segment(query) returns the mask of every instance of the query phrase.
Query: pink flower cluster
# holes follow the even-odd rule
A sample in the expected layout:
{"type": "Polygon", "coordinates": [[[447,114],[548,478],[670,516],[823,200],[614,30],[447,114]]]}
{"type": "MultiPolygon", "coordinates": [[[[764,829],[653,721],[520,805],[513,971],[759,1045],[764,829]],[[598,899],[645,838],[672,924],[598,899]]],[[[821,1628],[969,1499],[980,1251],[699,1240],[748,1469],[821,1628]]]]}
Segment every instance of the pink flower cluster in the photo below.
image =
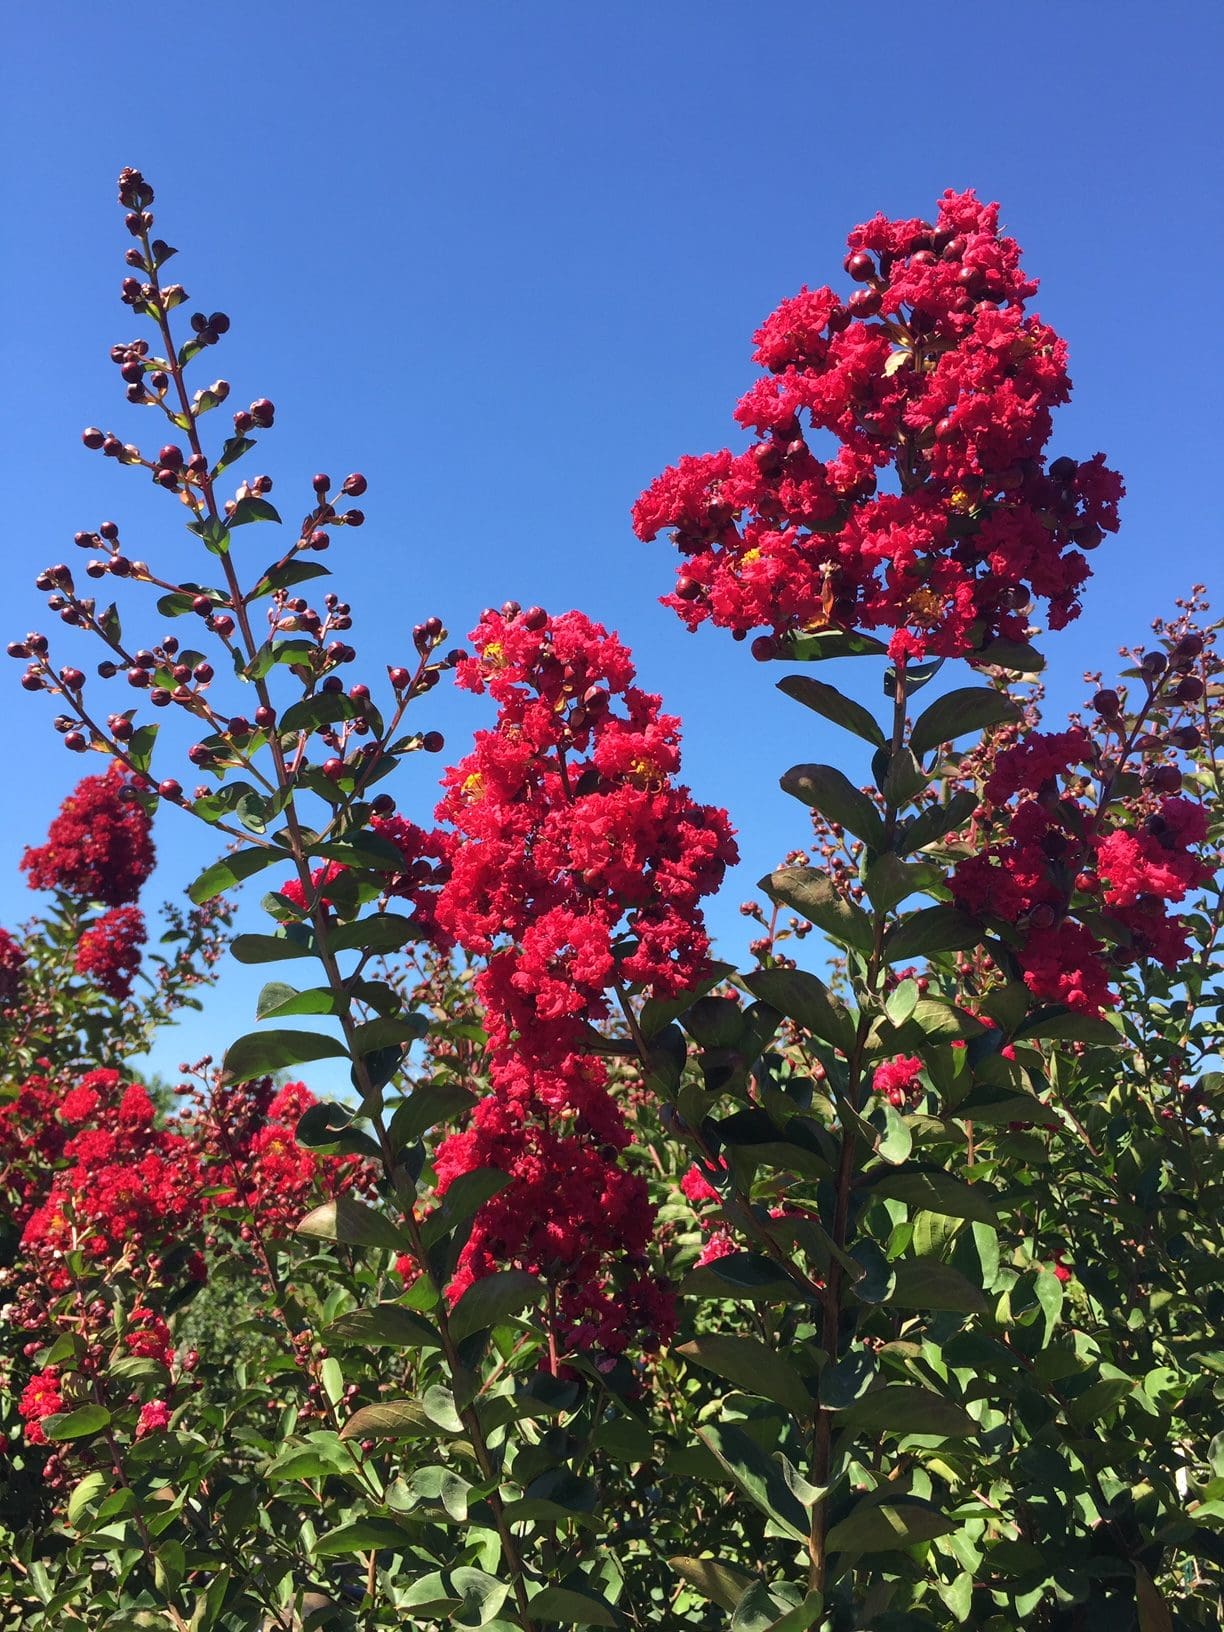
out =
{"type": "Polygon", "coordinates": [[[447,773],[438,815],[455,833],[450,877],[437,898],[437,921],[467,951],[488,960],[476,981],[490,1037],[492,1094],[476,1109],[469,1128],[445,1141],[437,1155],[438,1192],[475,1167],[493,1167],[510,1174],[513,1182],[481,1210],[450,1290],[452,1297],[502,1264],[515,1263],[549,1280],[555,1335],[571,1348],[618,1353],[636,1339],[651,1348],[671,1326],[670,1299],[650,1274],[645,1252],[653,1220],[644,1183],[616,1160],[629,1141],[623,1118],[607,1091],[605,1068],[586,1043],[587,1028],[607,1015],[609,989],[637,987],[662,996],[691,987],[707,966],[709,949],[699,902],[715,890],[736,852],[725,812],[697,804],[674,779],[680,766],[677,721],[660,713],[659,699],[636,688],[630,655],[617,639],[576,611],[552,619],[539,608],[486,613],[472,636],[477,654],[459,665],[459,684],[491,695],[499,706],[497,729],[478,733],[472,754],[447,773]]]}
{"type": "Polygon", "coordinates": [[[826,286],[784,301],[757,332],[755,359],[770,371],[740,400],[735,417],[756,436],[749,450],[686,457],[656,480],[634,506],[634,530],[646,541],[669,527],[684,558],[670,604],[691,629],[708,619],[742,639],[752,629],[768,630],[760,655],[772,655],[771,637],[828,627],[890,629],[893,658],[967,655],[998,637],[1022,639],[1031,600],[1046,600],[1051,627],[1060,628],[1079,613],[1078,593],[1090,571],[1084,554],[1115,529],[1122,484],[1099,455],[1087,462],[1045,459],[1052,409],[1070,396],[1065,343],[1025,307],[1037,287],[1021,270],[1019,246],[998,230],[998,206],[949,191],[940,199],[935,222],[876,218],[850,233],[846,270],[861,286],[845,300],[826,286]],[[824,431],[839,444],[829,459],[816,452],[811,435],[824,431]]]}
{"type": "Polygon", "coordinates": [[[1075,729],[1060,733],[1032,733],[999,754],[985,785],[987,804],[979,813],[988,842],[958,863],[950,881],[954,899],[965,911],[1003,924],[1026,984],[1036,997],[1093,1015],[1118,1001],[1110,984],[1112,967],[1139,957],[1173,969],[1188,955],[1187,932],[1181,918],[1167,910],[1208,879],[1211,871],[1196,850],[1208,835],[1202,805],[1179,794],[1151,795],[1125,802],[1089,799],[1092,784],[1072,774],[1074,768],[1094,761],[1095,746],[1085,732],[1075,729]]]}

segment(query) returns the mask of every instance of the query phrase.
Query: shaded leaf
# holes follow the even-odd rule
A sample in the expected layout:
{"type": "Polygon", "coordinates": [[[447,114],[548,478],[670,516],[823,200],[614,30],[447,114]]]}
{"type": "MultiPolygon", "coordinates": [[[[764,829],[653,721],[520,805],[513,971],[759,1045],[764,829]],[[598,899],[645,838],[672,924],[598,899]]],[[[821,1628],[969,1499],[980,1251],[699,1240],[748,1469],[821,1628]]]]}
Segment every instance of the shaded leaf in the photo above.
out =
{"type": "Polygon", "coordinates": [[[984,932],[976,920],[952,905],[940,904],[918,910],[901,920],[884,938],[884,957],[889,964],[945,951],[966,950],[978,946],[984,932]]]}
{"type": "Polygon", "coordinates": [[[792,1538],[803,1542],[807,1540],[808,1518],[804,1508],[788,1487],[778,1466],[745,1431],[729,1424],[709,1424],[697,1428],[697,1434],[738,1488],[792,1538]]]}
{"type": "Polygon", "coordinates": [[[883,730],[868,710],[844,695],[839,689],[804,675],[791,675],[778,682],[778,689],[834,723],[843,727],[875,746],[885,746],[886,738],[883,730]]]}
{"type": "Polygon", "coordinates": [[[930,1507],[916,1502],[895,1501],[889,1504],[861,1502],[848,1517],[829,1531],[826,1542],[829,1551],[877,1552],[903,1549],[954,1531],[958,1525],[930,1507]]]}
{"type": "Polygon", "coordinates": [[[884,841],[883,821],[873,801],[853,785],[841,771],[831,766],[819,764],[803,764],[791,768],[779,779],[782,789],[817,811],[830,821],[861,839],[872,849],[880,849],[884,841]]]}
{"type": "Polygon", "coordinates": [[[810,868],[794,867],[777,870],[759,883],[771,899],[791,908],[834,939],[868,952],[873,945],[874,933],[871,919],[862,909],[842,897],[824,872],[810,868]]]}
{"type": "Polygon", "coordinates": [[[671,1567],[692,1587],[710,1601],[729,1612],[733,1611],[745,1591],[751,1583],[748,1577],[718,1559],[677,1556],[668,1560],[671,1567]]]}
{"type": "MultiPolygon", "coordinates": [[[[914,1260],[904,1259],[893,1262],[896,1282],[889,1302],[898,1308],[920,1310],[937,1310],[970,1313],[985,1313],[989,1306],[983,1292],[957,1269],[934,1258],[926,1257],[914,1260]]],[[[942,1215],[928,1213],[920,1216],[930,1220],[939,1220],[942,1215]]]]}
{"type": "Polygon", "coordinates": [[[857,1030],[854,1018],[842,1000],[828,991],[823,982],[807,971],[782,968],[755,971],[743,977],[743,984],[757,997],[768,1003],[818,1037],[848,1054],[853,1049],[857,1030]]]}
{"type": "Polygon", "coordinates": [[[975,1220],[998,1227],[998,1219],[989,1191],[980,1185],[970,1186],[941,1171],[910,1170],[898,1169],[871,1176],[868,1192],[872,1198],[884,1197],[901,1201],[911,1208],[946,1214],[951,1217],[975,1220]]]}
{"type": "Polygon", "coordinates": [[[676,1351],[687,1360],[751,1393],[776,1401],[798,1418],[805,1419],[814,1411],[814,1402],[798,1372],[784,1356],[754,1337],[711,1334],[698,1337],[677,1347],[676,1351]]]}
{"type": "Polygon", "coordinates": [[[371,1308],[352,1311],[337,1318],[326,1329],[328,1339],[359,1344],[408,1348],[417,1347],[441,1347],[441,1338],[437,1331],[418,1314],[396,1303],[382,1303],[371,1308]]]}
{"type": "Polygon", "coordinates": [[[946,742],[951,742],[963,735],[1020,718],[1020,706],[1008,696],[989,687],[966,687],[952,690],[934,701],[918,718],[911,733],[910,744],[913,752],[920,756],[946,742]]]}
{"type": "Polygon", "coordinates": [[[319,1059],[348,1057],[344,1045],[336,1039],[321,1033],[274,1029],[266,1031],[250,1033],[238,1039],[226,1052],[223,1063],[223,1081],[244,1082],[319,1059]]]}
{"type": "Polygon", "coordinates": [[[899,1435],[918,1434],[957,1438],[971,1437],[979,1431],[978,1423],[959,1405],[923,1387],[899,1383],[891,1383],[871,1390],[840,1415],[839,1422],[867,1433],[890,1432],[899,1435]]]}
{"type": "Polygon", "coordinates": [[[499,1323],[539,1299],[545,1291],[544,1283],[537,1277],[521,1270],[509,1269],[476,1280],[462,1296],[450,1315],[450,1331],[456,1342],[499,1323]]]}
{"type": "Polygon", "coordinates": [[[312,1210],[296,1225],[296,1234],[346,1244],[384,1248],[398,1252],[403,1251],[405,1244],[399,1228],[387,1217],[348,1195],[342,1195],[312,1210]]]}

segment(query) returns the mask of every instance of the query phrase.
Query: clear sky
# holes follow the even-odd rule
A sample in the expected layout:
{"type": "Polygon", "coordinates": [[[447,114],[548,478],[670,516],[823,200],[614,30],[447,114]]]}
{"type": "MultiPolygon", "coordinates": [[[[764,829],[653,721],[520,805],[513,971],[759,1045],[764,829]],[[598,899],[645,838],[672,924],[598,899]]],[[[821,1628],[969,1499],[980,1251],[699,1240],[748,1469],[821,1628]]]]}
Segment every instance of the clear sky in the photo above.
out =
{"type": "MultiPolygon", "coordinates": [[[[279,414],[257,457],[288,514],[304,508],[312,471],[366,472],[368,524],[328,557],[354,610],[360,669],[375,675],[409,648],[411,624],[436,612],[459,637],[488,602],[579,606],[619,630],[638,655],[641,680],[686,720],[686,775],[699,796],[731,808],[747,860],[715,918],[729,952],[743,944],[736,903],[805,832],[804,811],[776,788],[789,763],[842,753],[817,720],[771,691],[778,674],[714,631],[691,638],[657,601],[673,578],[670,546],[635,541],[627,517],[639,489],[677,456],[735,442],[731,406],[753,378],[749,336],[762,317],[803,283],[838,282],[846,230],[875,211],[921,216],[948,185],[996,198],[1042,285],[1036,309],[1069,339],[1076,396],[1061,414],[1053,454],[1106,452],[1128,480],[1123,533],[1099,551],[1082,621],[1047,644],[1056,712],[1080,703],[1084,668],[1103,668],[1195,579],[1217,586],[1221,527],[1210,484],[1220,445],[1221,63],[1224,9],[1218,0],[1039,0],[1023,5],[613,0],[609,3],[265,0],[135,14],[81,0],[27,0],[7,12],[2,107],[8,247],[4,264],[4,638],[48,623],[31,579],[44,564],[74,557],[72,533],[118,518],[132,553],[190,568],[174,506],[78,443],[85,423],[111,424],[138,440],[149,423],[122,402],[107,349],[136,331],[116,297],[126,239],[113,193],[119,167],[139,165],[158,188],[158,230],[183,251],[174,269],[203,309],[228,311],[234,327],[212,356],[241,403],[267,394],[279,414]]],[[[47,703],[20,692],[16,663],[8,675],[8,794],[0,854],[0,922],[15,925],[33,905],[15,864],[84,767],[53,735],[47,703]]],[[[232,965],[204,1020],[165,1040],[153,1061],[162,1071],[247,1026],[255,999],[249,972],[232,965]]],[[[162,862],[147,899],[176,894],[216,850],[205,829],[168,810],[157,826],[162,862]]],[[[457,757],[483,706],[436,692],[421,709],[457,757]]],[[[401,805],[424,817],[439,761],[423,758],[401,805]]]]}

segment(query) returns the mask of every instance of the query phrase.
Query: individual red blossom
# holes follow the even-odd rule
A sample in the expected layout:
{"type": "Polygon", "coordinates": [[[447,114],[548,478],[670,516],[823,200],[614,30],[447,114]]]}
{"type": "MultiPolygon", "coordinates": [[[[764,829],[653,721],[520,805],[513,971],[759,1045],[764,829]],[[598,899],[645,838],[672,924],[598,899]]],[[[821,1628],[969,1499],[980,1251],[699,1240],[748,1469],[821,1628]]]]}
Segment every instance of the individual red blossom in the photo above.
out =
{"type": "Polygon", "coordinates": [[[1100,455],[1078,465],[1059,461],[1057,475],[1044,464],[1054,408],[1070,396],[1065,343],[1025,307],[1037,285],[1021,271],[1018,245],[998,231],[998,206],[948,191],[940,201],[936,222],[875,218],[849,235],[850,251],[866,252],[863,289],[848,304],[830,288],[806,289],[781,304],[756,333],[755,359],[771,372],[741,398],[735,417],[757,437],[749,450],[683,458],[654,482],[634,507],[634,530],[646,541],[668,528],[684,558],[670,604],[691,629],[708,619],[742,636],[757,627],[781,635],[831,626],[891,629],[894,659],[967,655],[998,637],[1023,639],[1030,600],[1045,600],[1055,629],[1076,616],[1088,566],[1083,553],[1116,528],[1122,484],[1100,455]],[[828,460],[814,454],[810,433],[831,433],[840,446],[828,460]]]}
{"type": "Polygon", "coordinates": [[[23,1390],[18,1403],[18,1413],[26,1422],[25,1437],[30,1444],[46,1444],[47,1440],[42,1425],[47,1418],[65,1410],[65,1401],[60,1389],[61,1376],[59,1367],[51,1366],[33,1376],[23,1390]]]}
{"type": "Polygon", "coordinates": [[[681,1180],[680,1187],[683,1194],[692,1202],[719,1201],[719,1193],[697,1165],[693,1163],[681,1180]]]}
{"type": "Polygon", "coordinates": [[[335,901],[327,894],[327,887],[345,874],[347,870],[342,864],[334,861],[323,863],[311,873],[311,893],[309,901],[300,879],[295,876],[288,879],[279,886],[279,893],[302,913],[315,906],[332,907],[335,901]]]}
{"type": "Polygon", "coordinates": [[[0,927],[0,1008],[10,1007],[18,1001],[22,988],[24,967],[27,961],[26,953],[20,944],[7,929],[0,927]]]}
{"type": "Polygon", "coordinates": [[[882,1094],[892,1106],[899,1108],[905,1105],[915,1103],[922,1093],[922,1085],[919,1079],[923,1068],[923,1061],[917,1057],[898,1056],[893,1059],[883,1063],[875,1069],[872,1081],[872,1091],[882,1094]]]}
{"type": "Polygon", "coordinates": [[[131,1310],[123,1339],[127,1352],[134,1357],[155,1359],[168,1366],[173,1358],[174,1347],[169,1328],[164,1319],[155,1310],[139,1305],[131,1310]]]}
{"type": "Polygon", "coordinates": [[[120,798],[127,779],[123,768],[114,764],[103,774],[84,778],[65,800],[49,828],[47,843],[26,849],[21,862],[31,888],[61,891],[78,899],[97,901],[111,908],[132,904],[152,870],[155,858],[150,817],[138,803],[120,798]]]}
{"type": "Polygon", "coordinates": [[[155,1400],[146,1403],[141,1407],[135,1432],[135,1439],[141,1439],[154,1432],[164,1431],[169,1426],[171,1415],[171,1408],[164,1400],[155,1400]]]}
{"type": "Polygon", "coordinates": [[[140,948],[147,939],[144,917],[138,906],[113,908],[83,931],[77,946],[74,962],[75,969],[112,998],[122,1001],[130,995],[133,979],[140,966],[140,948]]]}

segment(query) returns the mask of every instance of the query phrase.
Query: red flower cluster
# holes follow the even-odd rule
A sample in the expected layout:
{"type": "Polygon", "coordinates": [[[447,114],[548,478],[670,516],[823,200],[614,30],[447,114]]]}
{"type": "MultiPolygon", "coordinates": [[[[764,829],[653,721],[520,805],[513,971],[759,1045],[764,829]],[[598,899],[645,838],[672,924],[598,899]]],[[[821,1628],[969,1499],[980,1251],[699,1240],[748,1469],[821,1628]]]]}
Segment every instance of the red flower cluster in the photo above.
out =
{"type": "Polygon", "coordinates": [[[893,1059],[883,1063],[875,1069],[872,1081],[872,1090],[885,1096],[889,1104],[897,1108],[917,1103],[923,1091],[919,1078],[924,1067],[921,1058],[898,1056],[893,1059]]]}
{"type": "Polygon", "coordinates": [[[138,803],[122,798],[126,780],[123,768],[113,763],[104,774],[84,778],[65,800],[49,828],[47,843],[26,849],[21,862],[31,888],[57,890],[82,900],[97,901],[111,908],[133,904],[154,866],[155,852],[150,833],[151,819],[138,803]]]}
{"type": "Polygon", "coordinates": [[[256,1230],[268,1241],[290,1235],[303,1214],[321,1200],[365,1185],[367,1169],[359,1157],[322,1156],[297,1143],[294,1131],[301,1117],[316,1098],[302,1082],[289,1083],[278,1089],[268,1077],[218,1090],[213,1094],[207,1117],[206,1147],[210,1157],[207,1173],[211,1208],[237,1208],[244,1221],[240,1231],[248,1236],[256,1230]]]}
{"type": "Polygon", "coordinates": [[[147,939],[144,917],[138,906],[112,908],[82,932],[73,962],[76,970],[113,999],[124,1000],[130,995],[133,979],[140,965],[140,949],[147,939]]]}
{"type": "Polygon", "coordinates": [[[1073,768],[1095,760],[1095,746],[1084,731],[1076,729],[1054,734],[1032,733],[999,754],[985,785],[987,802],[978,819],[1000,835],[957,864],[950,883],[958,907],[1003,926],[1026,984],[1035,996],[1093,1015],[1117,1002],[1110,985],[1111,967],[1141,956],[1173,969],[1188,955],[1186,928],[1167,908],[1210,877],[1210,869],[1193,850],[1207,838],[1206,816],[1200,804],[1179,795],[1152,795],[1124,803],[1089,800],[1092,781],[1071,775],[1073,768]]]}
{"type": "Polygon", "coordinates": [[[156,1125],[156,1110],[144,1087],[124,1084],[117,1071],[101,1069],[89,1073],[66,1098],[60,1116],[75,1127],[59,1147],[63,1166],[55,1173],[47,1193],[29,1215],[21,1239],[24,1252],[42,1263],[46,1285],[60,1291],[69,1283],[60,1258],[69,1247],[80,1247],[89,1259],[108,1262],[122,1255],[144,1262],[185,1238],[201,1215],[203,1179],[198,1155],[184,1135],[156,1125]]]}
{"type": "Polygon", "coordinates": [[[65,1410],[65,1401],[60,1389],[60,1368],[52,1366],[34,1374],[23,1390],[18,1403],[18,1413],[26,1423],[25,1436],[30,1444],[43,1444],[47,1442],[42,1425],[47,1418],[65,1410]]]}
{"type": "Polygon", "coordinates": [[[445,1141],[436,1158],[440,1194],[462,1173],[489,1166],[510,1174],[513,1182],[481,1210],[450,1291],[452,1297],[501,1264],[516,1263],[550,1281],[554,1333],[571,1347],[619,1353],[638,1337],[649,1349],[671,1328],[670,1300],[651,1276],[645,1254],[653,1218],[644,1183],[616,1162],[628,1139],[623,1118],[607,1092],[605,1067],[585,1047],[586,1029],[607,1015],[607,990],[623,982],[665,995],[693,985],[708,964],[708,944],[699,905],[737,855],[725,813],[696,803],[673,779],[679,769],[678,722],[660,713],[659,700],[637,689],[629,654],[616,638],[577,612],[550,619],[540,608],[486,613],[472,637],[477,654],[459,665],[459,684],[492,695],[499,705],[498,728],[477,735],[473,753],[448,773],[438,814],[456,833],[449,880],[438,895],[437,921],[465,950],[488,959],[475,984],[487,1012],[493,1092],[477,1109],[468,1130],[445,1141]]]}
{"type": "MultiPolygon", "coordinates": [[[[124,1351],[172,1368],[175,1343],[160,1304],[182,1278],[198,1281],[206,1275],[205,1258],[191,1244],[210,1238],[222,1250],[258,1231],[266,1238],[286,1234],[314,1202],[363,1182],[365,1168],[359,1159],[321,1156],[295,1144],[294,1126],[314,1099],[300,1082],[276,1090],[270,1078],[222,1091],[213,1116],[161,1121],[147,1092],[112,1070],[98,1068],[65,1090],[50,1074],[29,1078],[15,1098],[0,1107],[0,1200],[20,1235],[17,1261],[4,1271],[14,1329],[31,1334],[26,1354],[35,1353],[62,1323],[61,1300],[74,1299],[74,1319],[93,1348],[101,1352],[111,1305],[85,1292],[108,1279],[137,1294],[121,1332],[124,1351]],[[82,1280],[74,1279],[65,1256],[71,1246],[84,1255],[82,1280]]],[[[60,1367],[38,1373],[22,1391],[20,1408],[31,1443],[42,1443],[41,1421],[63,1407],[76,1373],[60,1367]]],[[[135,1429],[137,1436],[166,1425],[159,1412],[168,1403],[153,1401],[135,1429]]]]}
{"type": "Polygon", "coordinates": [[[735,417],[758,438],[746,452],[686,457],[656,480],[634,507],[634,530],[646,541],[668,527],[685,558],[668,601],[691,629],[708,619],[742,637],[755,628],[784,634],[830,626],[892,629],[893,658],[968,655],[998,637],[1022,639],[1031,598],[1047,600],[1051,627],[1060,628],[1079,613],[1078,592],[1090,572],[1083,553],[1116,528],[1121,482],[1098,455],[1086,464],[1063,458],[1044,465],[1053,408],[1069,397],[1065,342],[1025,308],[1037,285],[1021,271],[1018,244],[998,232],[998,206],[948,191],[939,202],[936,221],[875,219],[851,232],[846,269],[862,286],[845,301],[826,286],[783,302],[756,334],[756,360],[770,371],[739,403],[735,417]],[[830,432],[840,445],[831,459],[816,456],[803,421],[815,432],[830,432]]]}
{"type": "Polygon", "coordinates": [[[22,986],[22,972],[27,961],[26,953],[20,944],[7,929],[0,927],[0,1008],[10,1007],[18,1001],[22,986]]]}

